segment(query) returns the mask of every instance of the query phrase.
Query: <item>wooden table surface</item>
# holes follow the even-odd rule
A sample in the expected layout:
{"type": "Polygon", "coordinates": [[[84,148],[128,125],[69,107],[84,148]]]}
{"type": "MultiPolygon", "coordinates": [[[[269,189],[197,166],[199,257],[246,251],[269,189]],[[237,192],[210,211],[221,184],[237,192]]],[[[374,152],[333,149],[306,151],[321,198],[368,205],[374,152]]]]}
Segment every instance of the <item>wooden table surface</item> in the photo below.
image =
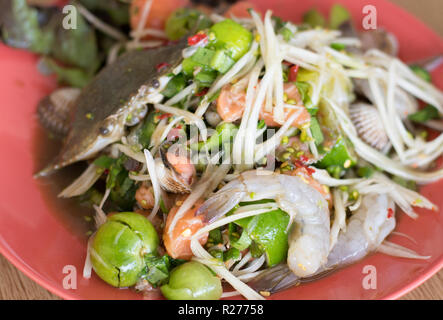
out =
{"type": "MultiPolygon", "coordinates": [[[[0,300],[11,299],[49,299],[47,300],[59,299],[58,297],[43,288],[19,271],[2,256],[0,254],[0,300]]],[[[390,0],[411,12],[439,33],[443,38],[443,24],[441,21],[441,15],[443,11],[443,0],[424,0],[420,1],[414,0],[390,0]]],[[[407,300],[424,299],[443,300],[443,269],[420,286],[401,298],[407,300]]]]}

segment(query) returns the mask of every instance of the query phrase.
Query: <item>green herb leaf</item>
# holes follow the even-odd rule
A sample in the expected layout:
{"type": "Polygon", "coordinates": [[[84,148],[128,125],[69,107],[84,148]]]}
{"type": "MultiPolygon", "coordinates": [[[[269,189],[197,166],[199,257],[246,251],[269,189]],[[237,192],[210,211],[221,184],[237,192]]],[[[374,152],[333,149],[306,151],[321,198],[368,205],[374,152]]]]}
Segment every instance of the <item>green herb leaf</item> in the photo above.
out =
{"type": "Polygon", "coordinates": [[[52,73],[55,73],[57,77],[57,80],[59,83],[68,84],[69,86],[81,88],[85,87],[91,80],[93,76],[87,73],[81,69],[77,68],[62,67],[54,60],[48,57],[44,57],[46,58],[42,58],[40,62],[42,66],[47,69],[52,73]]]}
{"type": "Polygon", "coordinates": [[[77,24],[75,29],[67,29],[63,28],[63,23],[64,15],[60,13],[53,16],[52,20],[50,23],[55,31],[55,36],[51,51],[51,56],[57,60],[69,66],[78,68],[84,70],[85,73],[92,74],[97,70],[100,64],[100,60],[98,57],[98,49],[95,31],[85,20],[79,13],[77,16],[77,24]]]}
{"type": "Polygon", "coordinates": [[[3,1],[2,3],[0,15],[0,25],[3,26],[2,32],[2,36],[6,44],[10,46],[23,49],[27,49],[36,53],[45,54],[49,54],[53,43],[54,35],[51,31],[44,31],[39,24],[38,19],[38,11],[35,9],[28,6],[26,0],[11,0],[9,1],[3,1]]]}
{"type": "Polygon", "coordinates": [[[423,123],[428,121],[432,119],[437,119],[439,118],[439,114],[438,109],[431,105],[427,105],[426,107],[415,113],[409,115],[408,118],[412,121],[420,123],[423,123]]]}
{"type": "Polygon", "coordinates": [[[427,82],[431,83],[432,81],[432,79],[430,73],[425,69],[421,67],[416,65],[412,65],[411,67],[410,65],[411,70],[418,76],[427,82]]]}
{"type": "Polygon", "coordinates": [[[162,285],[169,278],[170,264],[169,257],[166,255],[159,257],[150,254],[150,255],[144,255],[146,266],[141,276],[142,279],[145,279],[151,283],[155,287],[162,285]]]}

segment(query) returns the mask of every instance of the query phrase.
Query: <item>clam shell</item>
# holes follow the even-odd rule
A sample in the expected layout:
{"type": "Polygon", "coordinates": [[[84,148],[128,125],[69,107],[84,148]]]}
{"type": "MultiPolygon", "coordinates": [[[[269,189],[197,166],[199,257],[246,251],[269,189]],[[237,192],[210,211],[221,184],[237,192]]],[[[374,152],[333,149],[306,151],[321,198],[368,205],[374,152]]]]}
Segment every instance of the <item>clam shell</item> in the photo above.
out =
{"type": "Polygon", "coordinates": [[[377,109],[373,106],[368,104],[362,103],[357,103],[350,106],[350,116],[359,136],[364,142],[373,147],[384,153],[388,151],[391,146],[389,138],[385,130],[379,113],[377,109]]]}
{"type": "MultiPolygon", "coordinates": [[[[410,94],[399,88],[398,87],[395,93],[395,98],[394,103],[399,115],[403,120],[407,118],[408,115],[416,112],[419,110],[419,106],[417,100],[412,96],[410,94]]],[[[355,86],[357,93],[358,93],[366,97],[370,102],[374,104],[375,100],[373,96],[369,85],[368,80],[362,79],[354,79],[353,82],[355,86]]],[[[387,88],[382,87],[384,91],[387,88]]]]}
{"type": "Polygon", "coordinates": [[[191,192],[191,186],[172,168],[168,168],[163,162],[163,161],[160,157],[155,159],[156,173],[160,184],[162,188],[166,191],[173,193],[177,193],[182,194],[191,192]]]}
{"type": "Polygon", "coordinates": [[[192,184],[195,180],[195,176],[190,179],[190,181],[186,179],[176,171],[173,165],[168,161],[167,156],[167,150],[161,145],[159,152],[160,156],[155,159],[156,173],[159,180],[160,185],[164,190],[169,192],[182,194],[189,193],[193,190],[191,188],[192,184]]]}
{"type": "Polygon", "coordinates": [[[399,49],[399,44],[397,39],[392,33],[388,32],[382,28],[379,28],[375,30],[369,30],[361,32],[359,36],[362,44],[362,49],[364,52],[371,49],[375,48],[380,50],[392,56],[397,56],[399,49]]]}
{"type": "Polygon", "coordinates": [[[40,101],[38,105],[37,112],[38,117],[42,126],[58,137],[63,137],[68,133],[70,126],[70,115],[75,101],[80,94],[81,90],[77,88],[62,88],[56,90],[51,94],[40,101]]]}

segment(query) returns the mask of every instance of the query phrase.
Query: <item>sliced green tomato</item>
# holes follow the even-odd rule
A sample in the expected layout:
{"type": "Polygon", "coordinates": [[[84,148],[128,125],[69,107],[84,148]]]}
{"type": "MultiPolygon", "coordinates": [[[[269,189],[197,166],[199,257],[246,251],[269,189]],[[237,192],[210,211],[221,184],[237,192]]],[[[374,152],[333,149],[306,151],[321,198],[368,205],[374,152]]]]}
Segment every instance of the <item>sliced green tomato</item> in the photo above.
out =
{"type": "Polygon", "coordinates": [[[195,53],[191,56],[191,60],[205,66],[209,66],[212,60],[216,53],[214,50],[209,49],[201,47],[199,47],[195,53]]]}
{"type": "Polygon", "coordinates": [[[237,234],[241,231],[237,230],[240,228],[235,224],[230,222],[229,227],[229,238],[231,247],[235,248],[240,251],[247,249],[250,245],[252,241],[252,240],[249,236],[246,230],[242,231],[240,236],[237,234]]]}
{"type": "Polygon", "coordinates": [[[215,71],[202,71],[197,74],[196,74],[194,78],[201,86],[208,87],[213,83],[217,76],[217,72],[215,71]]]}
{"type": "Polygon", "coordinates": [[[326,154],[322,160],[316,163],[316,166],[320,168],[336,167],[337,166],[343,169],[348,169],[353,166],[357,163],[357,159],[354,152],[352,147],[349,144],[344,138],[340,136],[337,140],[333,148],[326,154]]]}
{"type": "Polygon", "coordinates": [[[235,62],[234,60],[227,55],[224,51],[225,50],[217,50],[212,58],[210,63],[210,67],[219,72],[223,74],[227,72],[232,66],[235,62]]]}
{"type": "Polygon", "coordinates": [[[235,223],[243,227],[249,236],[253,241],[255,246],[254,250],[260,252],[264,252],[268,266],[271,267],[281,262],[286,258],[288,249],[288,240],[287,229],[289,221],[289,215],[285,212],[279,209],[262,214],[250,218],[246,218],[236,221],[235,223]]]}
{"type": "Polygon", "coordinates": [[[208,67],[208,66],[193,60],[192,57],[190,57],[183,60],[182,65],[183,71],[186,76],[193,76],[195,71],[198,71],[196,70],[201,69],[203,71],[212,71],[212,69],[208,67]]]}
{"type": "Polygon", "coordinates": [[[212,26],[209,33],[211,39],[211,33],[214,33],[215,39],[212,43],[216,49],[226,50],[225,51],[234,61],[238,60],[248,51],[252,41],[252,33],[241,25],[237,23],[230,19],[226,19],[212,26]]]}

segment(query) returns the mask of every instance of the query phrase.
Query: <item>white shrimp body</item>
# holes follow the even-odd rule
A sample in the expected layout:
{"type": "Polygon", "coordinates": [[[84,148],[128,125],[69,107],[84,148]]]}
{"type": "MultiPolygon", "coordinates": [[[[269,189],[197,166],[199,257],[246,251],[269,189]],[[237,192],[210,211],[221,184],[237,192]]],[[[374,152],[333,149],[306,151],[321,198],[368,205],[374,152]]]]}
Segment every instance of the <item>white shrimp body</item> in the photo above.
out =
{"type": "Polygon", "coordinates": [[[328,204],[322,195],[314,188],[298,177],[263,171],[248,171],[243,173],[236,179],[230,182],[205,202],[200,212],[205,212],[209,221],[214,221],[222,216],[241,202],[255,201],[263,199],[273,199],[279,207],[290,215],[290,221],[295,223],[289,234],[288,266],[297,276],[305,277],[313,274],[326,263],[329,250],[330,225],[328,204]]]}
{"type": "MultiPolygon", "coordinates": [[[[353,263],[361,259],[371,252],[376,251],[385,238],[392,232],[396,224],[394,215],[389,214],[390,210],[395,210],[395,204],[386,194],[369,194],[364,196],[360,207],[352,216],[349,220],[346,230],[340,232],[337,242],[327,257],[327,262],[313,274],[309,275],[315,278],[329,270],[353,263]]],[[[278,292],[299,283],[307,276],[301,276],[293,271],[293,267],[289,265],[289,257],[288,259],[288,266],[284,265],[279,265],[267,270],[249,284],[256,290],[261,291],[278,292]],[[288,267],[292,272],[288,272],[288,267]]],[[[307,245],[297,241],[297,245],[307,245]]]]}
{"type": "Polygon", "coordinates": [[[336,244],[332,249],[328,257],[326,267],[332,267],[352,263],[359,260],[371,252],[376,250],[387,236],[392,232],[396,224],[394,215],[389,213],[395,211],[395,204],[386,194],[369,194],[363,197],[361,205],[357,211],[352,215],[346,228],[346,232],[341,232],[339,236],[336,244]]]}

